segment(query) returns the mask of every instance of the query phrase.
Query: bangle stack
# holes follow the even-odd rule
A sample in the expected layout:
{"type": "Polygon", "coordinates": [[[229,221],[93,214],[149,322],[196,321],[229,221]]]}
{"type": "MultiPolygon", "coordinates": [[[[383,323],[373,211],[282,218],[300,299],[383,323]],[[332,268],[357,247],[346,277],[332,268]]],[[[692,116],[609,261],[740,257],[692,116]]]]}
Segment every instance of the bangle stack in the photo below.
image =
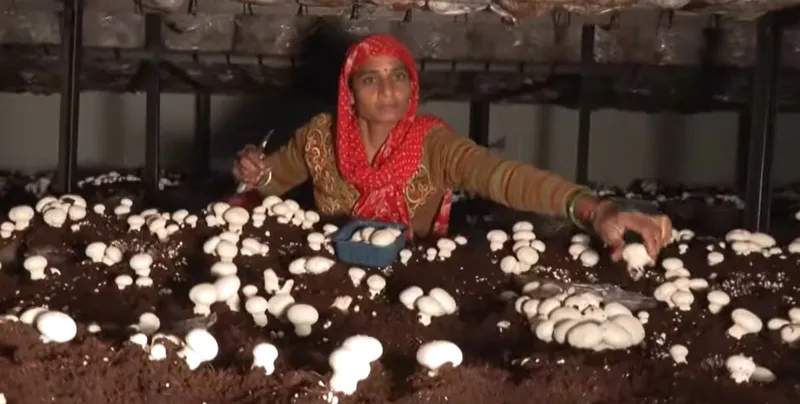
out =
{"type": "Polygon", "coordinates": [[[567,207],[567,215],[569,220],[577,227],[583,231],[588,231],[584,222],[587,218],[577,216],[575,210],[577,203],[582,197],[592,197],[594,194],[590,191],[585,189],[581,189],[574,192],[570,198],[567,207]]]}

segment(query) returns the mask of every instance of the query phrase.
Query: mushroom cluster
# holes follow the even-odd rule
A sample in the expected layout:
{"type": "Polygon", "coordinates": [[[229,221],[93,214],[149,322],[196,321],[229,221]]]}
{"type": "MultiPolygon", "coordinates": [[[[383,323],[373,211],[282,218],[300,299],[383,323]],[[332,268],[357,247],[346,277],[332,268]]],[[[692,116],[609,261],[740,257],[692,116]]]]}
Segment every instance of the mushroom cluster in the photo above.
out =
{"type": "Polygon", "coordinates": [[[731,248],[737,255],[746,256],[752,253],[760,253],[766,257],[782,253],[782,250],[776,246],[776,241],[773,237],[766,233],[752,232],[742,229],[735,229],[728,232],[725,237],[725,241],[729,243],[731,248]]]}
{"type": "MultiPolygon", "coordinates": [[[[438,257],[441,261],[442,260],[452,257],[452,252],[456,249],[458,245],[465,245],[467,242],[466,238],[462,236],[457,236],[453,239],[447,238],[440,238],[437,242],[436,247],[431,247],[426,250],[426,255],[425,257],[427,261],[432,261],[438,257]]],[[[407,263],[411,256],[411,251],[404,249],[400,254],[401,261],[404,265],[407,263]]]]}
{"type": "Polygon", "coordinates": [[[438,317],[453,314],[459,309],[454,298],[448,292],[441,288],[432,288],[426,296],[423,290],[418,286],[410,286],[401,292],[399,296],[399,300],[407,309],[412,310],[417,309],[419,314],[419,322],[425,326],[430,325],[432,317],[438,317]]]}
{"type": "Polygon", "coordinates": [[[301,257],[294,260],[290,263],[288,269],[291,274],[296,275],[310,274],[315,275],[324,273],[330,270],[335,263],[335,261],[325,256],[313,256],[309,257],[301,257]]]}
{"type": "MultiPolygon", "coordinates": [[[[511,238],[514,242],[512,249],[514,254],[503,257],[500,261],[500,267],[503,272],[507,274],[518,274],[526,272],[539,261],[539,254],[544,252],[546,248],[545,244],[541,240],[537,240],[533,230],[533,226],[530,222],[520,221],[513,225],[511,238]]],[[[508,239],[508,235],[500,230],[492,230],[487,234],[487,238],[490,242],[490,250],[495,251],[500,250],[508,239]]]]}
{"type": "MultiPolygon", "coordinates": [[[[603,304],[602,297],[591,293],[574,293],[567,291],[542,300],[532,298],[524,294],[515,300],[515,309],[527,318],[536,337],[546,343],[555,342],[561,344],[566,344],[579,349],[588,349],[599,351],[610,349],[626,349],[642,342],[645,336],[645,330],[640,320],[635,317],[628,308],[616,301],[603,304]]],[[[523,287],[524,293],[531,293],[540,288],[538,282],[531,282],[523,287]]]]}
{"type": "Polygon", "coordinates": [[[333,351],[329,357],[328,362],[333,371],[329,384],[331,391],[348,395],[355,393],[359,382],[368,378],[371,370],[371,363],[377,361],[383,354],[383,346],[376,338],[365,335],[356,335],[348,338],[342,343],[340,347],[333,351]]]}
{"type": "MultiPolygon", "coordinates": [[[[73,194],[67,194],[57,198],[51,196],[47,196],[39,200],[36,205],[36,211],[41,213],[44,222],[52,227],[62,227],[68,218],[73,222],[78,222],[84,219],[87,214],[87,204],[84,198],[73,194]]],[[[76,226],[71,228],[75,230],[76,226]]]]}
{"type": "MultiPolygon", "coordinates": [[[[230,231],[224,231],[219,234],[211,237],[203,244],[203,249],[204,253],[217,256],[223,263],[234,265],[233,260],[238,256],[253,256],[258,255],[265,256],[269,251],[269,246],[252,237],[242,238],[238,233],[230,231]]],[[[216,271],[212,267],[212,272],[216,271]]],[[[222,273],[216,274],[221,275],[222,273]]]]}
{"type": "Polygon", "coordinates": [[[265,327],[268,323],[268,319],[267,312],[275,317],[280,318],[285,315],[287,308],[295,302],[294,298],[291,294],[294,284],[294,280],[287,280],[282,286],[276,273],[271,269],[266,269],[263,273],[264,289],[267,294],[272,295],[268,301],[265,297],[257,295],[259,289],[254,285],[247,285],[241,288],[242,294],[246,297],[245,306],[245,311],[252,316],[255,324],[259,327],[265,327]]]}
{"type": "Polygon", "coordinates": [[[206,329],[193,329],[188,332],[184,338],[184,347],[178,352],[178,356],[184,359],[190,370],[194,370],[202,363],[211,361],[216,357],[219,352],[219,346],[217,340],[206,329]]]}
{"type": "Polygon", "coordinates": [[[290,199],[282,200],[276,196],[267,196],[259,207],[256,207],[253,212],[254,220],[263,223],[264,218],[263,214],[267,214],[270,216],[277,216],[277,222],[284,224],[290,224],[301,227],[304,229],[310,229],[321,220],[320,214],[312,210],[305,211],[300,208],[299,204],[295,201],[290,199]]]}
{"type": "Polygon", "coordinates": [[[775,374],[767,368],[757,365],[752,358],[742,355],[733,355],[726,360],[725,365],[732,379],[738,384],[751,381],[766,383],[776,380],[775,374]]]}
{"type": "Polygon", "coordinates": [[[781,339],[785,343],[794,345],[800,342],[800,307],[791,307],[788,312],[788,319],[784,318],[773,318],[768,321],[767,328],[774,331],[779,331],[781,339]]]}
{"type": "Polygon", "coordinates": [[[122,262],[123,254],[121,249],[113,245],[109,245],[100,241],[94,242],[87,245],[85,249],[85,255],[95,263],[101,263],[110,266],[122,262]]]}
{"type": "Polygon", "coordinates": [[[599,261],[599,255],[595,250],[590,247],[590,238],[588,234],[579,233],[573,236],[571,240],[571,244],[568,250],[568,252],[573,260],[579,260],[584,267],[594,267],[599,261]]]}
{"type": "Polygon", "coordinates": [[[702,278],[691,278],[691,272],[685,268],[682,260],[674,257],[670,257],[663,259],[661,265],[665,271],[664,278],[666,280],[655,289],[653,295],[656,300],[667,303],[670,308],[675,307],[682,311],[689,311],[695,299],[693,292],[707,289],[709,286],[708,282],[702,278]]]}
{"type": "Polygon", "coordinates": [[[378,228],[371,226],[364,226],[353,233],[349,240],[350,242],[364,243],[379,247],[384,247],[392,245],[402,234],[402,230],[392,227],[386,227],[378,228]]]}
{"type": "Polygon", "coordinates": [[[695,234],[692,230],[688,229],[676,230],[678,229],[673,229],[672,234],[672,238],[671,242],[678,242],[678,251],[681,256],[687,252],[689,247],[688,242],[695,238],[695,234]]]}
{"type": "Polygon", "coordinates": [[[192,228],[196,227],[199,218],[195,215],[191,214],[185,209],[178,210],[172,213],[166,212],[161,212],[156,209],[147,209],[137,214],[133,214],[127,217],[126,221],[129,227],[129,231],[140,231],[146,225],[148,230],[152,234],[156,235],[161,240],[165,240],[170,236],[178,231],[182,228],[187,226],[192,228]]]}

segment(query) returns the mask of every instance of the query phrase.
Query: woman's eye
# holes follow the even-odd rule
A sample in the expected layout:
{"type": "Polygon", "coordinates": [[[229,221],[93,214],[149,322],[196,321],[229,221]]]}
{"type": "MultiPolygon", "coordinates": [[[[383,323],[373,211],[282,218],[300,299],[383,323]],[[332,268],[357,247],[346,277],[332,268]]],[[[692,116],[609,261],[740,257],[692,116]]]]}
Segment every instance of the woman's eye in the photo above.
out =
{"type": "Polygon", "coordinates": [[[394,77],[396,81],[404,81],[408,79],[408,74],[405,72],[397,72],[399,73],[395,73],[394,77]]]}
{"type": "Polygon", "coordinates": [[[376,80],[375,79],[374,77],[365,77],[360,81],[365,85],[370,85],[374,84],[376,80]]]}

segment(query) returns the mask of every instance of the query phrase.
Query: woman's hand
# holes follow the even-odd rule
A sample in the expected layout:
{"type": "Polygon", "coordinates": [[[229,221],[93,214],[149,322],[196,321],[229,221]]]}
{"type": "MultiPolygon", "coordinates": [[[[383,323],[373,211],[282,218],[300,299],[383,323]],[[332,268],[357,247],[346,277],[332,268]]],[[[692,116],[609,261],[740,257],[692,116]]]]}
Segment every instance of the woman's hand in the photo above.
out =
{"type": "Polygon", "coordinates": [[[269,169],[265,160],[265,155],[261,149],[253,145],[248,145],[238,153],[238,158],[233,168],[232,174],[238,181],[247,185],[248,187],[253,188],[260,186],[263,179],[269,169]]]}
{"type": "Polygon", "coordinates": [[[610,201],[603,201],[596,208],[593,215],[592,225],[595,232],[612,250],[612,260],[617,261],[622,258],[622,253],[625,243],[623,236],[628,230],[640,234],[646,249],[651,257],[656,258],[661,248],[671,241],[672,235],[672,225],[670,219],[663,215],[653,216],[635,212],[619,212],[610,201]]]}

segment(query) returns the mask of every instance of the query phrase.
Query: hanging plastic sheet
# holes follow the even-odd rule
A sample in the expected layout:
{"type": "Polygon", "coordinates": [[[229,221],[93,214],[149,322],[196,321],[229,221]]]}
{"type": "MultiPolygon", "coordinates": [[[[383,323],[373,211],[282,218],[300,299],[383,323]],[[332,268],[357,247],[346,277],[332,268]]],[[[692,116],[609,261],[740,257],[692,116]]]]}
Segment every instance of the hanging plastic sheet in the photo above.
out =
{"type": "Polygon", "coordinates": [[[467,14],[478,11],[484,10],[488,8],[491,2],[488,0],[428,0],[426,4],[427,8],[436,14],[448,16],[454,16],[467,14]]]}
{"type": "Polygon", "coordinates": [[[144,46],[144,18],[142,14],[128,13],[116,13],[112,14],[104,12],[91,10],[84,11],[83,38],[83,45],[90,47],[138,48],[144,46]]]}
{"type": "Polygon", "coordinates": [[[146,10],[159,12],[166,13],[170,13],[187,10],[188,0],[141,0],[142,7],[146,10]]]}
{"type": "Polygon", "coordinates": [[[191,15],[182,13],[179,17],[174,15],[168,16],[170,29],[164,30],[164,41],[166,48],[180,50],[231,51],[233,46],[235,27],[234,16],[229,14],[215,15],[205,14],[191,15]]]}
{"type": "Polygon", "coordinates": [[[253,54],[261,54],[281,56],[297,55],[302,52],[302,44],[308,28],[313,23],[313,19],[289,15],[253,16],[236,16],[235,22],[234,45],[234,51],[253,54]]]}
{"type": "Polygon", "coordinates": [[[11,44],[56,44],[60,42],[60,22],[57,14],[50,12],[9,12],[11,11],[0,14],[0,43],[11,44]]]}

